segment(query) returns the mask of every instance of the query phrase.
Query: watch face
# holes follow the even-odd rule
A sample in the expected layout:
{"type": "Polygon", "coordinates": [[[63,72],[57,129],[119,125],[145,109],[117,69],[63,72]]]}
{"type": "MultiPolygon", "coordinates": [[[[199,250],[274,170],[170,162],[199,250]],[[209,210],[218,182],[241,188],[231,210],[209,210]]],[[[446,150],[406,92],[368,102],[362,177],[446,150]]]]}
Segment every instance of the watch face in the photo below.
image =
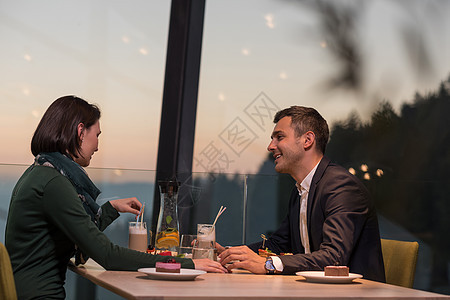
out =
{"type": "Polygon", "coordinates": [[[270,271],[274,271],[275,269],[275,268],[273,264],[272,260],[267,260],[265,264],[265,266],[266,270],[270,271]]]}

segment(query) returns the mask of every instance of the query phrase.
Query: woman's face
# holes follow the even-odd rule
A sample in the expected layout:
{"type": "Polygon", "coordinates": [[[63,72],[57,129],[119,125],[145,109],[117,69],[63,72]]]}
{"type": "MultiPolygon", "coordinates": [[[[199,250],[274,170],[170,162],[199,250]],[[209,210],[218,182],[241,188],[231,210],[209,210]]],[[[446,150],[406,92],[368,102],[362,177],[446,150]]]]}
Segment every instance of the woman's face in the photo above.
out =
{"type": "Polygon", "coordinates": [[[90,163],[90,161],[93,155],[98,149],[98,138],[101,132],[100,127],[99,121],[98,121],[90,127],[82,130],[80,135],[81,141],[80,154],[78,158],[74,158],[74,161],[83,167],[87,167],[90,163]]]}

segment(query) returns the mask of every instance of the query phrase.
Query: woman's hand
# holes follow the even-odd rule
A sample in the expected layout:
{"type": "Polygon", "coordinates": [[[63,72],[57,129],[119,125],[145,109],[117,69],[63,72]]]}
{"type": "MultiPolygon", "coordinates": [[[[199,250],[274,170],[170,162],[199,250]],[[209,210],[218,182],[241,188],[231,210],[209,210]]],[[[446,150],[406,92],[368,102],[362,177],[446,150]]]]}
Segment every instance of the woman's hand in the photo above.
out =
{"type": "Polygon", "coordinates": [[[195,269],[199,270],[203,270],[208,272],[217,273],[228,273],[228,270],[225,268],[218,262],[208,259],[193,259],[193,261],[195,265],[195,269]]]}
{"type": "Polygon", "coordinates": [[[137,217],[139,214],[139,212],[142,206],[142,204],[138,201],[136,197],[131,197],[133,198],[127,198],[112,200],[110,200],[111,205],[119,212],[128,212],[136,215],[137,217]]]}

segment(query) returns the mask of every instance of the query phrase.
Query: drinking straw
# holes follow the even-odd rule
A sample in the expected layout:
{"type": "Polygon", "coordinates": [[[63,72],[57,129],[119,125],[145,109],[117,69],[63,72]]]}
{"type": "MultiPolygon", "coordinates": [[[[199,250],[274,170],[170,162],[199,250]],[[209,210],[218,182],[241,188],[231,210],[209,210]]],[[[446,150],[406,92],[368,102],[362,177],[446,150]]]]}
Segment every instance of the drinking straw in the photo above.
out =
{"type": "Polygon", "coordinates": [[[221,206],[217,215],[212,226],[214,228],[215,225],[219,217],[226,209],[226,207],[221,206]]]}
{"type": "Polygon", "coordinates": [[[143,226],[143,218],[145,207],[145,202],[142,206],[141,222],[140,224],[141,230],[143,226]]]}
{"type": "Polygon", "coordinates": [[[139,224],[139,219],[141,215],[142,210],[144,206],[143,204],[140,209],[139,213],[136,218],[136,222],[135,227],[137,227],[138,222],[139,224]]]}

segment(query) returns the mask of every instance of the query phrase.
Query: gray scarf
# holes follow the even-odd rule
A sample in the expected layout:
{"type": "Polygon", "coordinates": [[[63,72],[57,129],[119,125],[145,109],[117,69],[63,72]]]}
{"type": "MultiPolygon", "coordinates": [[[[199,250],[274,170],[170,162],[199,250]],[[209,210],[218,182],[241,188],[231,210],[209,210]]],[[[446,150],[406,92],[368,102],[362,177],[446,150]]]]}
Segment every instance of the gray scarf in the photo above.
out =
{"type": "MultiPolygon", "coordinates": [[[[41,153],[35,157],[35,165],[42,165],[52,167],[59,171],[64,176],[69,179],[69,180],[75,188],[86,212],[90,216],[93,223],[99,228],[99,219],[101,215],[101,207],[95,202],[98,196],[101,192],[90,179],[84,169],[69,157],[58,152],[51,152],[49,153],[41,153]]],[[[80,249],[76,249],[75,256],[75,261],[76,265],[82,263],[84,264],[88,258],[85,254],[81,253],[80,249]]]]}

